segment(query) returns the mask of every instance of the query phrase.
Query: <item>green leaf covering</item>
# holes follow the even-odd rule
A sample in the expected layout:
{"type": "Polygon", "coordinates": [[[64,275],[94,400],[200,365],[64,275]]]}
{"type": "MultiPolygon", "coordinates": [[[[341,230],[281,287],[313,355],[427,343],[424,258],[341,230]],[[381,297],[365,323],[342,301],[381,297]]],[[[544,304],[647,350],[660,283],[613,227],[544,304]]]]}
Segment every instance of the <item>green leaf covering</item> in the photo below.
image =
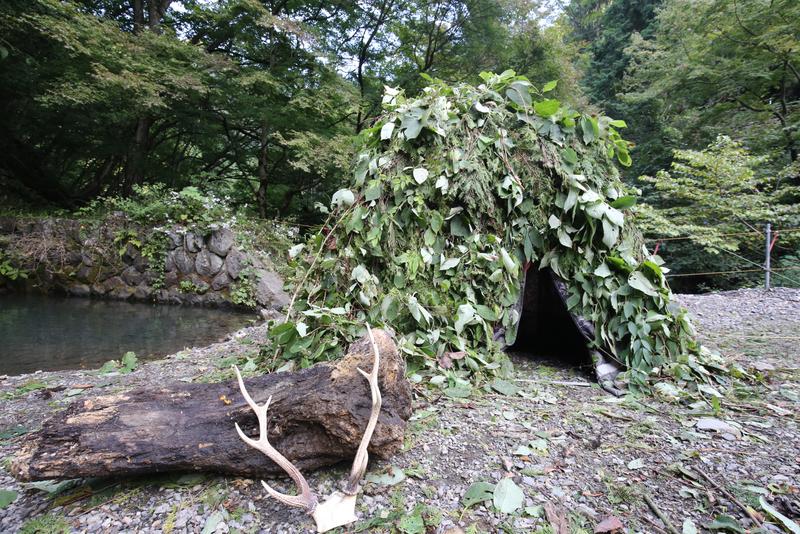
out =
{"type": "MultiPolygon", "coordinates": [[[[294,262],[296,299],[287,324],[272,329],[271,337],[279,352],[269,360],[280,364],[280,356],[299,359],[305,364],[340,356],[348,343],[364,333],[364,323],[389,325],[397,335],[399,346],[416,371],[437,372],[439,358],[447,352],[465,352],[465,357],[452,360],[459,381],[500,373],[509,368],[501,345],[512,342],[520,316],[514,306],[519,299],[525,264],[550,269],[567,284],[570,310],[596,324],[592,345],[628,367],[633,382],[643,384],[648,374],[671,374],[684,378],[698,374],[699,363],[711,357],[696,344],[685,311],[670,304],[671,296],[658,258],[650,255],[624,210],[635,200],[620,180],[613,158],[627,145],[606,117],[586,116],[553,99],[534,103],[535,116],[520,112],[528,80],[507,74],[483,76],[485,84],[449,86],[436,80],[415,99],[393,90],[380,119],[363,133],[352,185],[355,203],[334,209],[323,231],[312,237],[294,262]],[[292,355],[281,350],[294,339],[294,321],[306,321],[311,344],[292,355]],[[385,125],[399,123],[406,134],[385,139],[385,125]],[[505,331],[505,340],[493,340],[499,330],[505,331]]],[[[462,391],[464,384],[451,381],[448,387],[462,391]]]]}
{"type": "Polygon", "coordinates": [[[636,201],[636,197],[632,195],[627,195],[619,198],[610,204],[612,207],[618,209],[627,209],[635,205],[636,201]]]}
{"type": "Polygon", "coordinates": [[[557,80],[553,80],[553,81],[548,82],[543,86],[542,91],[543,93],[551,91],[555,89],[557,85],[557,80]]]}
{"type": "Polygon", "coordinates": [[[783,526],[787,530],[795,534],[800,534],[800,526],[796,522],[782,514],[775,508],[769,504],[763,496],[759,497],[759,502],[763,510],[769,514],[772,517],[778,520],[783,526]]]}
{"type": "Polygon", "coordinates": [[[534,109],[537,114],[545,118],[550,117],[559,111],[560,103],[558,100],[552,99],[546,99],[548,100],[541,101],[534,104],[534,109]]]}
{"type": "Polygon", "coordinates": [[[124,353],[121,362],[122,366],[121,370],[124,374],[132,371],[136,369],[138,365],[138,359],[135,353],[131,351],[124,353]]]}

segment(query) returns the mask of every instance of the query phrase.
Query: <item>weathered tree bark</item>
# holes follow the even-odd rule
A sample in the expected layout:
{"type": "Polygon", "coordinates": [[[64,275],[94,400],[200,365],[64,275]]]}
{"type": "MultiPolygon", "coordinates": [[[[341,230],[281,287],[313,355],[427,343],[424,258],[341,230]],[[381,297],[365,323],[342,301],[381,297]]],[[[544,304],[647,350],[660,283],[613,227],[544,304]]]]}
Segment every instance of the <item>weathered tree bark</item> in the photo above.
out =
{"type": "MultiPolygon", "coordinates": [[[[246,445],[233,430],[235,421],[248,433],[257,436],[257,420],[241,396],[236,381],[222,383],[196,384],[177,383],[157,389],[141,389],[119,394],[84,399],[45,422],[42,429],[25,440],[11,467],[12,474],[21,480],[60,479],[173,471],[207,471],[255,477],[283,473],[271,460],[246,445]]],[[[369,372],[374,356],[368,339],[362,339],[352,344],[347,355],[337,362],[323,363],[297,373],[274,373],[246,380],[246,386],[256,402],[263,403],[270,395],[270,442],[302,470],[318,468],[354,458],[371,410],[369,383],[357,372],[357,366],[369,372]]],[[[384,330],[373,330],[381,355],[379,380],[383,401],[380,417],[368,450],[373,457],[386,458],[401,449],[407,419],[411,416],[411,387],[405,376],[405,363],[391,337],[384,330]]]]}

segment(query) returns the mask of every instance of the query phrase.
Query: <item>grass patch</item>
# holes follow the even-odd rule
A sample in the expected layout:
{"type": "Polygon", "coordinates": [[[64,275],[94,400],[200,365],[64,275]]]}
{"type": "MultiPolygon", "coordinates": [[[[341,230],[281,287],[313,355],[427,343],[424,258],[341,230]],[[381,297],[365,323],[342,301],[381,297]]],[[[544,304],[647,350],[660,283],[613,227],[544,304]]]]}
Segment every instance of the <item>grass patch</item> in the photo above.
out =
{"type": "Polygon", "coordinates": [[[69,534],[71,531],[71,526],[63,516],[48,514],[40,517],[30,519],[25,522],[19,530],[19,534],[69,534]]]}
{"type": "Polygon", "coordinates": [[[34,391],[44,389],[48,387],[47,383],[39,381],[30,381],[16,387],[14,390],[0,394],[0,399],[5,400],[12,400],[26,395],[34,391]]]}

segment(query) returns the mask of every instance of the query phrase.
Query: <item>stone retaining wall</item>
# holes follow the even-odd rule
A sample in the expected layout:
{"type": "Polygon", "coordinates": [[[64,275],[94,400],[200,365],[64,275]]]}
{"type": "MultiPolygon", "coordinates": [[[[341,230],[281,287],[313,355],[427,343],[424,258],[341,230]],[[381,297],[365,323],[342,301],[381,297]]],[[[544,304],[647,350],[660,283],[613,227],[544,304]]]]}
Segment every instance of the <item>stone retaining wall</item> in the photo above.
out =
{"type": "Polygon", "coordinates": [[[0,279],[0,291],[30,291],[63,293],[75,296],[158,302],[162,303],[279,309],[288,304],[289,298],[283,288],[283,280],[269,264],[269,260],[242,248],[234,231],[223,226],[201,231],[177,226],[167,230],[145,228],[117,215],[102,223],[65,219],[28,219],[0,218],[0,250],[18,266],[28,270],[28,278],[12,281],[0,279]]]}

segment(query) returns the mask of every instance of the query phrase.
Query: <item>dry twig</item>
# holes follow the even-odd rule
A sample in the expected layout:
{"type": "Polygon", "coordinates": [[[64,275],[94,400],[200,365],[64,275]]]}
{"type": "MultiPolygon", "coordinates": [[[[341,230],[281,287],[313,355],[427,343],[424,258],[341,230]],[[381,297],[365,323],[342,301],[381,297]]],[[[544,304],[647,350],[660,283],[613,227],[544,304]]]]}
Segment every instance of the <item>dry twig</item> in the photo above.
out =
{"type": "Polygon", "coordinates": [[[741,509],[755,522],[758,527],[762,526],[761,518],[750,508],[746,506],[726,489],[718,484],[706,474],[698,469],[696,472],[698,474],[717,490],[741,509]]]}
{"type": "Polygon", "coordinates": [[[648,494],[643,494],[643,499],[654,513],[664,524],[667,530],[672,534],[679,534],[678,530],[675,528],[666,516],[648,494]]]}

